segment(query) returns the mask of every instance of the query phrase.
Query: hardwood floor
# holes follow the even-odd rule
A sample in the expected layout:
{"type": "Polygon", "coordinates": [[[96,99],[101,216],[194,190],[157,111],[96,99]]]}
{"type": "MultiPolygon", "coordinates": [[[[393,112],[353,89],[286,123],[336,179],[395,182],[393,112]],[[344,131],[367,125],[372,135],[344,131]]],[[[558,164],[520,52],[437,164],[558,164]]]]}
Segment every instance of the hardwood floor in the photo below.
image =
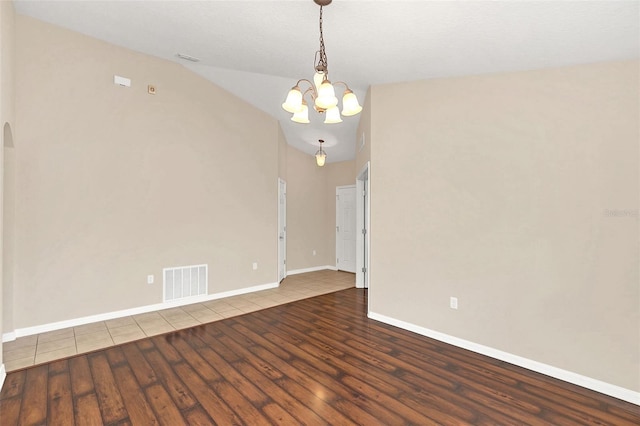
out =
{"type": "Polygon", "coordinates": [[[359,289],[348,289],[207,324],[9,373],[0,396],[0,425],[184,425],[255,425],[270,424],[345,425],[352,424],[375,425],[436,425],[636,425],[640,424],[640,407],[368,319],[366,315],[366,291],[359,289]]]}

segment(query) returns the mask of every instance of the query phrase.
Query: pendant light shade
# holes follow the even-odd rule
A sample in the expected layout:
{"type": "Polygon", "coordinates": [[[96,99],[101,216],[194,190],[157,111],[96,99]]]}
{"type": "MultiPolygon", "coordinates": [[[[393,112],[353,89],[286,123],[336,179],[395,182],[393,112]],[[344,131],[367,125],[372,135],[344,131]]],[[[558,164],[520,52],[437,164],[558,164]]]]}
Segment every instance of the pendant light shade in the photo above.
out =
{"type": "Polygon", "coordinates": [[[323,7],[329,5],[332,0],[313,0],[320,8],[319,24],[320,40],[320,47],[316,54],[316,62],[313,82],[307,79],[300,79],[294,87],[290,90],[282,107],[286,111],[293,114],[292,121],[300,123],[309,123],[308,116],[308,107],[303,113],[303,98],[310,93],[314,108],[317,112],[326,114],[324,123],[341,123],[340,111],[337,107],[339,101],[336,96],[335,85],[344,85],[342,116],[350,116],[358,114],[362,109],[355,95],[349,88],[347,84],[339,81],[332,84],[328,78],[328,64],[323,35],[323,7]],[[310,86],[303,91],[299,87],[303,82],[310,86]]]}
{"type": "Polygon", "coordinates": [[[321,153],[317,153],[316,156],[316,160],[317,166],[322,167],[325,165],[326,159],[326,152],[325,154],[324,151],[321,153]]]}
{"type": "Polygon", "coordinates": [[[326,152],[322,149],[322,145],[325,141],[320,139],[319,141],[320,145],[320,149],[317,151],[315,155],[316,161],[317,166],[322,167],[325,165],[326,159],[326,152]]]}

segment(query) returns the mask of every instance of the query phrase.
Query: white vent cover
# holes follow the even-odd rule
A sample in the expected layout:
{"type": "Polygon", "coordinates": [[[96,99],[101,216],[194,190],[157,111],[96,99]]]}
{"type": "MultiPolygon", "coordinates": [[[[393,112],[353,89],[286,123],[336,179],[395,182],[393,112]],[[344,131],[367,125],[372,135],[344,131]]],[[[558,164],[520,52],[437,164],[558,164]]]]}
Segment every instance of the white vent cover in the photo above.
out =
{"type": "Polygon", "coordinates": [[[196,265],[179,267],[163,268],[163,297],[165,302],[173,300],[208,294],[208,265],[196,265]]]}

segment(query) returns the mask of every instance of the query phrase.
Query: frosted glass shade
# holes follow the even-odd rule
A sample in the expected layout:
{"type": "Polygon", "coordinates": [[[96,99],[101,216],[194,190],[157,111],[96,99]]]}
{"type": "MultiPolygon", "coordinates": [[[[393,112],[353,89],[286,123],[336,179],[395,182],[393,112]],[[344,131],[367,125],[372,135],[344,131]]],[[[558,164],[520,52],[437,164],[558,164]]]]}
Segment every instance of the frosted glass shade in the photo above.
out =
{"type": "Polygon", "coordinates": [[[325,76],[325,74],[321,72],[316,72],[314,75],[313,80],[315,85],[316,91],[320,88],[321,85],[324,80],[325,76]]]}
{"type": "Polygon", "coordinates": [[[362,108],[359,104],[356,95],[349,89],[347,89],[344,94],[342,103],[343,107],[342,114],[344,116],[352,116],[357,114],[361,112],[362,108]]]}
{"type": "Polygon", "coordinates": [[[285,101],[282,105],[282,108],[286,111],[291,113],[295,113],[299,112],[302,108],[302,103],[303,99],[302,94],[298,86],[294,86],[289,92],[285,101]]]}
{"type": "Polygon", "coordinates": [[[325,113],[325,119],[324,123],[327,124],[331,124],[343,122],[342,121],[340,114],[339,109],[336,105],[332,107],[328,108],[325,113]]]}
{"type": "Polygon", "coordinates": [[[333,87],[329,80],[325,80],[318,89],[318,95],[315,101],[315,105],[323,109],[328,109],[338,104],[338,100],[336,96],[335,97],[335,92],[333,87]]]}
{"type": "Polygon", "coordinates": [[[320,150],[315,154],[317,166],[321,167],[325,165],[326,159],[326,154],[324,151],[320,150]]]}
{"type": "Polygon", "coordinates": [[[308,116],[308,107],[305,101],[303,100],[301,104],[301,107],[299,111],[296,111],[291,119],[291,121],[304,124],[310,123],[308,116]]]}

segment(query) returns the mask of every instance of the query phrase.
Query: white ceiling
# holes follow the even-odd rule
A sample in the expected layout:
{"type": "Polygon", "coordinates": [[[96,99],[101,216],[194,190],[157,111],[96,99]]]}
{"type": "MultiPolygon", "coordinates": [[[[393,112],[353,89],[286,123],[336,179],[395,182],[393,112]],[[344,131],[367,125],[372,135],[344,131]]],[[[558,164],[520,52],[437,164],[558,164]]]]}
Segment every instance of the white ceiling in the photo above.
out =
{"type": "MultiPolygon", "coordinates": [[[[640,0],[570,1],[374,1],[336,0],[324,9],[324,35],[331,79],[348,82],[362,104],[369,85],[453,76],[536,69],[602,61],[631,59],[640,57],[640,0]]],[[[280,106],[289,90],[299,78],[312,78],[315,52],[318,48],[318,7],[312,0],[200,1],[48,1],[14,0],[17,12],[86,34],[112,43],[179,63],[241,97],[279,120],[289,144],[313,155],[317,147],[317,139],[324,138],[329,161],[341,161],[354,158],[358,117],[345,117],[342,124],[324,125],[319,115],[310,112],[311,125],[292,123],[280,106]],[[201,62],[193,63],[177,58],[177,52],[200,58],[201,62]]]]}

